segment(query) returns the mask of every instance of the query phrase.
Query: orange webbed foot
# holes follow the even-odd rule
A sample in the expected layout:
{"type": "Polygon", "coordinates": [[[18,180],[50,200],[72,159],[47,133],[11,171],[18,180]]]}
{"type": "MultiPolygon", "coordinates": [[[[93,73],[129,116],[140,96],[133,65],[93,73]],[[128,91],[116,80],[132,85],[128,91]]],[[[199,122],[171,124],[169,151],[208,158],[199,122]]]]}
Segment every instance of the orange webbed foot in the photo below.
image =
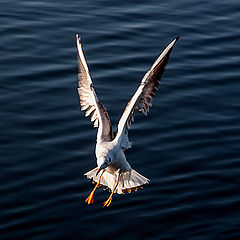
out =
{"type": "Polygon", "coordinates": [[[92,193],[91,193],[85,201],[88,205],[93,203],[94,201],[94,197],[92,193]]]}
{"type": "Polygon", "coordinates": [[[112,196],[110,196],[104,203],[104,207],[109,207],[112,201],[112,196]]]}

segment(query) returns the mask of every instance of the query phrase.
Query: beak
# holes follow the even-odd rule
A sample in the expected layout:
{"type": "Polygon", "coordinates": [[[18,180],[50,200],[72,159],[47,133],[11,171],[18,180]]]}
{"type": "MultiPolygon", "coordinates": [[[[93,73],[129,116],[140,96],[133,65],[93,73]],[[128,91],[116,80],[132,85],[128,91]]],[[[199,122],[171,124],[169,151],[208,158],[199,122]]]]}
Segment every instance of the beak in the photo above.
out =
{"type": "Polygon", "coordinates": [[[96,175],[97,176],[101,170],[102,169],[98,168],[96,175]]]}
{"type": "Polygon", "coordinates": [[[101,170],[105,169],[106,167],[103,163],[98,169],[96,175],[97,176],[101,170]]]}

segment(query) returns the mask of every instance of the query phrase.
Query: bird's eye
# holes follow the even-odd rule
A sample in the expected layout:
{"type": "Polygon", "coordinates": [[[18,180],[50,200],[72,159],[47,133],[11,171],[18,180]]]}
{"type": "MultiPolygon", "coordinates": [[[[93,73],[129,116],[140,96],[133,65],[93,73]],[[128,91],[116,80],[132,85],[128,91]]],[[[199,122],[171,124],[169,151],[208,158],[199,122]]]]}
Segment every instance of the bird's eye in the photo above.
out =
{"type": "Polygon", "coordinates": [[[110,159],[112,158],[109,158],[109,162],[110,164],[112,160],[110,159]]]}

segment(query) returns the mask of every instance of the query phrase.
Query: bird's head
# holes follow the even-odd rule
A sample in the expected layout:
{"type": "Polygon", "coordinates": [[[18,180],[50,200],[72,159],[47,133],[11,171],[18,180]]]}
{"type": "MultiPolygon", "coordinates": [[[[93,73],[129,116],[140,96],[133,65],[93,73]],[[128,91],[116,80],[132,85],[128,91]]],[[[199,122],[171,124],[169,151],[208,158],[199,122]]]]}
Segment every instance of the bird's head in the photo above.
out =
{"type": "Polygon", "coordinates": [[[111,165],[111,158],[108,156],[102,156],[104,155],[100,156],[101,157],[97,159],[98,169],[96,175],[102,170],[106,168],[111,165]]]}

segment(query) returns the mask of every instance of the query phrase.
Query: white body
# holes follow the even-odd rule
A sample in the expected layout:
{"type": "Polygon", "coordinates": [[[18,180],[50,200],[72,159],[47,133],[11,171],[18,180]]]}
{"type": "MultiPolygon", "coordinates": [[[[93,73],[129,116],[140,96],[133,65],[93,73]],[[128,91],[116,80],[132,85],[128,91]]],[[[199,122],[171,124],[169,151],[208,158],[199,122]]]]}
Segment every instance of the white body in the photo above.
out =
{"type": "Polygon", "coordinates": [[[100,184],[108,188],[112,191],[114,187],[117,180],[118,175],[120,174],[119,183],[116,189],[116,193],[121,194],[127,191],[131,191],[132,189],[137,190],[141,186],[149,183],[149,179],[146,178],[132,169],[130,165],[127,161],[124,153],[118,142],[113,141],[109,142],[97,142],[95,151],[97,162],[98,167],[84,174],[90,179],[93,179],[94,182],[97,182],[99,177],[96,174],[98,169],[102,165],[104,160],[104,156],[108,155],[112,160],[111,165],[106,168],[102,175],[101,179],[100,184]]]}
{"type": "Polygon", "coordinates": [[[111,164],[107,169],[106,167],[106,171],[111,172],[116,172],[118,169],[120,172],[121,173],[126,171],[130,171],[132,169],[130,165],[127,161],[124,153],[118,142],[113,141],[109,142],[105,142],[101,141],[102,142],[97,142],[95,152],[97,160],[97,164],[99,168],[103,163],[104,158],[100,157],[109,155],[108,156],[111,160],[111,164]]]}

